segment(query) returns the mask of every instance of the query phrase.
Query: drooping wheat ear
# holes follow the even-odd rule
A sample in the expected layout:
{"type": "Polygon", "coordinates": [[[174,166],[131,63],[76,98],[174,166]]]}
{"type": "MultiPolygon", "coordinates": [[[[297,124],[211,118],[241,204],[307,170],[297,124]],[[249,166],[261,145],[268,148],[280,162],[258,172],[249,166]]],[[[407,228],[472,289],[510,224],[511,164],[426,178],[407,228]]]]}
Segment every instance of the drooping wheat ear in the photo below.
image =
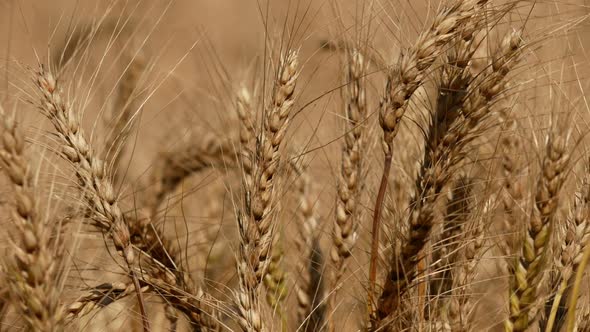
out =
{"type": "Polygon", "coordinates": [[[296,245],[301,258],[298,263],[298,270],[301,274],[297,284],[297,299],[298,303],[297,314],[298,330],[309,332],[316,331],[320,331],[325,322],[326,307],[324,299],[324,278],[322,274],[323,267],[324,255],[319,243],[319,239],[318,228],[319,224],[318,217],[318,204],[312,199],[311,188],[311,180],[308,173],[296,162],[292,160],[291,164],[297,176],[295,185],[298,191],[299,198],[298,215],[300,221],[297,225],[299,230],[300,236],[296,236],[296,245]]]}
{"type": "Polygon", "coordinates": [[[252,185],[248,187],[245,181],[245,194],[243,210],[238,213],[238,225],[240,236],[240,250],[237,266],[239,281],[239,287],[236,299],[241,317],[240,324],[245,331],[261,331],[265,329],[259,308],[258,288],[267,271],[270,260],[274,230],[273,209],[275,205],[275,189],[277,172],[279,167],[280,147],[288,127],[290,111],[294,103],[294,95],[295,87],[298,76],[298,52],[290,51],[281,57],[275,84],[271,99],[272,103],[266,110],[263,123],[263,127],[259,136],[253,162],[253,178],[252,185]]]}
{"type": "Polygon", "coordinates": [[[414,45],[401,54],[398,62],[388,74],[386,92],[381,104],[380,113],[380,123],[384,133],[383,148],[386,154],[392,154],[393,140],[397,133],[398,125],[406,110],[410,99],[415,91],[421,86],[431,66],[444,50],[444,46],[472,24],[477,20],[483,20],[481,13],[482,7],[489,1],[485,0],[457,0],[450,7],[441,9],[437,14],[430,28],[420,34],[414,45]]]}
{"type": "Polygon", "coordinates": [[[154,185],[148,193],[144,206],[150,209],[152,217],[157,214],[157,210],[163,202],[167,194],[173,192],[181,182],[189,176],[207,169],[215,168],[222,169],[235,165],[235,163],[232,152],[232,144],[228,141],[219,139],[212,135],[204,135],[201,137],[196,137],[186,144],[182,144],[170,151],[161,152],[154,161],[154,165],[151,177],[154,185]]]}
{"type": "Polygon", "coordinates": [[[150,275],[148,280],[164,279],[165,283],[155,282],[159,285],[158,293],[167,300],[168,304],[187,315],[194,330],[216,330],[218,325],[214,306],[205,305],[204,293],[200,286],[194,282],[183,263],[183,253],[178,246],[178,241],[169,238],[164,232],[161,225],[157,223],[158,217],[158,209],[167,195],[175,190],[180,183],[190,175],[213,167],[224,168],[234,163],[231,153],[231,143],[224,141],[220,141],[212,136],[204,136],[165,152],[161,152],[155,160],[151,178],[154,185],[144,198],[142,207],[129,213],[126,217],[130,222],[131,240],[133,245],[144,253],[156,265],[149,269],[150,275]]]}
{"type": "Polygon", "coordinates": [[[187,317],[193,331],[219,331],[217,311],[213,310],[207,312],[204,308],[212,308],[216,307],[215,300],[204,294],[200,288],[190,290],[190,284],[186,282],[180,286],[174,273],[162,267],[150,266],[145,273],[141,275],[139,292],[133,283],[105,283],[88,289],[88,293],[79,298],[67,307],[69,320],[81,317],[95,310],[103,308],[136,292],[146,293],[150,291],[160,296],[167,304],[187,317]]]}
{"type": "Polygon", "coordinates": [[[548,136],[546,146],[546,153],[541,166],[542,172],[538,181],[535,199],[535,209],[530,218],[522,245],[522,252],[514,263],[513,276],[510,287],[510,315],[505,324],[505,331],[524,331],[530,326],[529,314],[536,299],[536,293],[545,265],[553,227],[554,217],[558,207],[560,190],[566,178],[565,172],[567,168],[570,156],[567,147],[569,135],[559,135],[553,129],[548,136]]]}
{"type": "Polygon", "coordinates": [[[110,163],[109,168],[113,170],[114,177],[113,182],[117,184],[124,171],[119,169],[120,159],[127,145],[126,143],[128,136],[132,129],[137,117],[141,103],[138,99],[140,91],[139,90],[141,79],[146,69],[147,63],[142,53],[138,53],[129,60],[129,64],[122,76],[120,80],[118,90],[113,104],[104,118],[105,127],[108,131],[105,141],[105,148],[100,158],[110,163]]]}
{"type": "MultiPolygon", "coordinates": [[[[133,283],[125,283],[117,282],[115,283],[104,283],[94,287],[85,290],[86,294],[81,296],[72,303],[67,306],[67,315],[66,320],[70,321],[84,316],[98,309],[103,308],[123,298],[135,294],[135,287],[133,283]]],[[[146,285],[139,290],[143,293],[147,292],[150,286],[146,285]]]]}
{"type": "Polygon", "coordinates": [[[85,137],[76,114],[70,105],[62,98],[57,81],[52,74],[41,67],[36,76],[35,81],[37,87],[42,94],[42,99],[40,108],[43,114],[51,121],[63,144],[61,154],[76,166],[76,174],[85,192],[84,199],[92,210],[92,219],[96,226],[111,237],[115,246],[119,253],[130,266],[135,262],[136,256],[131,246],[129,229],[117,202],[117,198],[110,182],[105,178],[103,162],[95,156],[93,151],[85,137]]]}
{"type": "Polygon", "coordinates": [[[562,301],[568,286],[573,285],[574,272],[577,271],[585,249],[588,245],[590,238],[590,165],[585,168],[586,173],[580,185],[575,198],[573,207],[566,222],[565,229],[565,237],[561,246],[561,252],[557,260],[558,272],[558,277],[554,280],[553,287],[557,290],[555,295],[551,297],[551,310],[548,316],[547,331],[553,331],[553,325],[556,324],[555,330],[561,330],[561,326],[565,320],[558,319],[558,310],[562,319],[567,314],[568,308],[562,301]]]}
{"type": "Polygon", "coordinates": [[[38,207],[29,163],[24,154],[25,138],[17,124],[14,116],[5,114],[0,106],[0,112],[2,128],[2,136],[0,150],[0,164],[10,181],[14,191],[15,205],[11,210],[10,215],[16,227],[18,240],[14,241],[13,254],[15,255],[6,261],[6,277],[11,295],[18,304],[16,307],[24,319],[29,329],[35,331],[63,331],[64,310],[59,301],[60,291],[59,285],[61,274],[61,245],[57,242],[57,250],[50,245],[50,239],[52,232],[52,225],[47,224],[37,211],[38,207]]]}
{"type": "Polygon", "coordinates": [[[508,73],[513,61],[505,61],[506,65],[496,68],[502,71],[502,75],[488,76],[494,82],[489,82],[487,77],[483,82],[477,81],[479,77],[469,80],[469,76],[450,76],[456,78],[448,81],[463,88],[456,88],[440,94],[436,110],[433,114],[428,132],[426,149],[412,200],[412,211],[409,217],[409,233],[402,244],[401,257],[392,257],[390,269],[379,302],[374,322],[378,323],[397,310],[401,296],[416,276],[416,267],[421,258],[420,253],[426,244],[434,222],[434,210],[443,188],[447,185],[455,167],[461,162],[464,150],[485,128],[484,124],[491,113],[489,109],[491,102],[503,89],[502,80],[508,73]],[[488,91],[489,87],[497,90],[488,91]]]}
{"type": "Polygon", "coordinates": [[[430,296],[436,307],[426,312],[426,314],[433,314],[429,311],[433,311],[435,316],[440,314],[440,310],[445,304],[444,299],[450,297],[453,284],[455,278],[453,272],[459,260],[459,247],[463,240],[471,206],[471,196],[472,187],[471,180],[464,176],[460,176],[449,193],[440,244],[436,246],[439,249],[434,251],[433,256],[432,279],[430,283],[430,296]]]}
{"type": "MultiPolygon", "coordinates": [[[[112,185],[105,176],[104,165],[102,161],[96,157],[85,137],[79,121],[73,109],[63,98],[55,77],[41,66],[34,79],[37,87],[42,95],[40,110],[52,123],[62,144],[62,155],[76,166],[76,174],[84,193],[84,201],[92,212],[91,219],[96,227],[111,238],[116,249],[126,263],[128,273],[138,291],[139,283],[132,267],[136,261],[136,255],[131,245],[129,228],[120,208],[112,185]]],[[[149,331],[149,327],[141,293],[137,292],[144,322],[144,329],[149,331]]]]}
{"type": "Polygon", "coordinates": [[[449,306],[448,314],[449,324],[452,331],[465,332],[472,330],[470,319],[475,307],[474,300],[469,291],[470,288],[476,278],[477,267],[481,258],[486,225],[485,221],[489,219],[491,212],[495,211],[494,205],[496,201],[495,195],[491,195],[484,206],[481,214],[472,219],[470,227],[465,227],[464,240],[466,241],[459,250],[457,262],[453,270],[453,280],[451,288],[451,300],[449,306]]]}
{"type": "Polygon", "coordinates": [[[393,141],[398,131],[398,124],[402,118],[414,93],[422,84],[431,66],[443,51],[446,44],[455,38],[460,31],[469,27],[472,22],[485,19],[480,13],[488,0],[458,0],[451,7],[442,9],[437,14],[429,29],[421,33],[414,45],[401,54],[397,64],[389,71],[386,85],[385,94],[381,102],[379,117],[381,127],[383,131],[383,147],[385,155],[383,172],[380,186],[375,203],[372,232],[373,236],[372,242],[369,277],[368,302],[370,316],[374,316],[375,304],[373,299],[377,272],[377,259],[381,213],[390,171],[393,154],[393,141]]]}
{"type": "MultiPolygon", "coordinates": [[[[426,152],[439,145],[441,140],[447,133],[448,127],[453,124],[460,114],[459,110],[466,96],[469,85],[472,80],[471,63],[473,56],[477,49],[475,36],[482,24],[478,22],[473,22],[473,27],[465,31],[456,39],[443,58],[444,64],[442,68],[438,90],[437,108],[431,120],[429,131],[429,135],[426,140],[426,152]]],[[[447,211],[439,250],[434,251],[435,256],[431,260],[436,263],[431,268],[435,275],[434,282],[430,283],[430,296],[436,297],[448,292],[452,282],[450,277],[449,264],[453,262],[459,233],[464,227],[459,223],[464,221],[458,213],[463,213],[467,211],[456,211],[466,204],[469,192],[469,184],[466,178],[459,178],[455,187],[451,192],[450,201],[447,205],[447,211]]],[[[424,157],[425,165],[432,162],[432,155],[427,153],[424,157]]],[[[429,316],[430,306],[425,306],[425,314],[429,316]]],[[[422,273],[429,273],[422,267],[422,273]]],[[[425,298],[424,294],[419,294],[420,298],[425,298]]]]}
{"type": "Polygon", "coordinates": [[[357,206],[359,202],[361,193],[361,181],[363,165],[363,146],[366,126],[363,122],[367,116],[365,84],[364,78],[367,66],[361,54],[357,50],[348,51],[347,68],[345,79],[347,84],[344,90],[345,110],[344,143],[342,147],[342,156],[340,172],[338,179],[338,194],[336,206],[334,230],[332,235],[333,245],[330,255],[334,268],[331,284],[334,289],[339,282],[345,269],[345,261],[351,255],[351,251],[356,241],[356,230],[358,226],[358,215],[357,206]]]}
{"type": "Polygon", "coordinates": [[[186,268],[182,263],[183,253],[177,245],[178,241],[169,238],[160,227],[152,222],[152,217],[143,208],[132,212],[133,217],[128,220],[134,220],[130,228],[132,236],[131,240],[133,245],[152,263],[147,270],[147,274],[142,276],[142,282],[152,286],[157,294],[177,310],[185,314],[189,319],[192,329],[196,331],[214,331],[218,328],[217,313],[214,306],[208,303],[207,295],[199,285],[194,282],[186,268]]]}

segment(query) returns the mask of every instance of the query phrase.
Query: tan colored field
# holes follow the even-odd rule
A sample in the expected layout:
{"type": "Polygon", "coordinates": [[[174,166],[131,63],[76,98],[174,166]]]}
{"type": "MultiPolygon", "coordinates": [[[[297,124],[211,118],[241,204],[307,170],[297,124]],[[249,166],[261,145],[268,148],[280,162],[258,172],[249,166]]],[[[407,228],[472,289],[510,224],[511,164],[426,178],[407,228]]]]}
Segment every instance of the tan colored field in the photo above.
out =
{"type": "Polygon", "coordinates": [[[0,0],[0,163],[1,203],[0,331],[359,331],[590,331],[590,299],[584,273],[590,254],[590,182],[588,78],[588,1],[384,0],[340,0],[84,1],[0,0]]]}

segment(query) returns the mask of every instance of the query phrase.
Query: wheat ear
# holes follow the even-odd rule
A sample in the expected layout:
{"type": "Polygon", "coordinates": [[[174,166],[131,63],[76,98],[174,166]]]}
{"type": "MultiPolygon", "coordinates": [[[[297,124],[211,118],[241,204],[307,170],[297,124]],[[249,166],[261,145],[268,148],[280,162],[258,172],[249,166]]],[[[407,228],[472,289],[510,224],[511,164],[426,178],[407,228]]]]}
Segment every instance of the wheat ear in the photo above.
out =
{"type": "Polygon", "coordinates": [[[123,258],[130,266],[135,262],[136,256],[131,246],[129,229],[118,206],[115,194],[111,184],[105,179],[102,161],[96,158],[90,146],[86,140],[76,115],[71,108],[63,99],[57,85],[57,81],[52,74],[41,68],[37,74],[36,83],[39,90],[43,95],[41,107],[42,112],[51,122],[58,133],[63,144],[61,153],[69,160],[77,166],[76,173],[84,189],[88,191],[84,197],[87,203],[91,206],[93,214],[93,220],[98,228],[103,230],[111,236],[115,246],[123,258]]]}
{"type": "Polygon", "coordinates": [[[522,252],[515,262],[513,269],[513,279],[510,286],[510,315],[505,324],[506,332],[524,331],[530,326],[529,315],[536,298],[536,293],[547,256],[555,215],[559,200],[559,193],[565,179],[565,173],[570,157],[567,150],[568,136],[561,136],[551,131],[547,138],[546,153],[542,163],[542,171],[537,186],[535,201],[535,208],[527,226],[527,230],[522,246],[522,252]]]}
{"type": "Polygon", "coordinates": [[[363,123],[367,115],[366,98],[364,77],[366,72],[366,64],[361,54],[357,50],[349,51],[347,63],[347,71],[345,77],[347,84],[344,90],[345,106],[345,124],[344,143],[342,149],[342,158],[340,172],[338,180],[338,191],[333,236],[333,247],[330,255],[334,268],[334,274],[332,278],[332,288],[336,288],[344,272],[346,259],[350,256],[357,237],[356,233],[358,213],[357,208],[360,198],[360,179],[362,175],[362,160],[364,133],[366,127],[363,123]]]}
{"type": "MultiPolygon", "coordinates": [[[[253,161],[254,156],[252,148],[256,133],[256,126],[254,122],[254,112],[252,104],[252,98],[249,91],[244,86],[237,92],[236,104],[236,108],[240,124],[240,148],[238,155],[243,171],[243,181],[246,186],[252,186],[253,173],[253,161]]],[[[271,260],[268,266],[268,271],[263,279],[266,292],[266,301],[274,311],[278,311],[282,324],[286,324],[286,315],[283,307],[283,303],[287,295],[286,273],[281,266],[284,255],[281,247],[274,243],[272,252],[271,260]]],[[[280,244],[280,238],[276,241],[280,244]]]]}
{"type": "Polygon", "coordinates": [[[373,215],[371,259],[370,259],[368,297],[369,315],[374,317],[375,304],[373,299],[374,295],[377,270],[377,258],[379,243],[379,235],[382,206],[386,191],[393,154],[393,142],[398,130],[398,124],[402,118],[414,93],[422,84],[430,67],[443,51],[445,45],[453,39],[461,29],[470,24],[472,20],[480,20],[484,18],[478,16],[479,12],[488,0],[458,0],[450,7],[439,11],[429,29],[421,33],[414,45],[401,54],[398,62],[388,74],[386,85],[385,94],[381,102],[379,115],[380,123],[383,133],[383,139],[382,143],[385,157],[382,177],[373,215]]]}
{"type": "Polygon", "coordinates": [[[494,56],[490,72],[475,78],[467,85],[469,87],[465,96],[459,99],[463,101],[460,107],[452,104],[443,109],[445,116],[435,111],[429,132],[429,138],[425,141],[437,143],[427,145],[424,159],[416,185],[416,189],[413,199],[413,210],[410,216],[410,230],[406,241],[402,244],[401,257],[392,259],[392,266],[387,277],[379,303],[377,315],[377,320],[381,320],[397,310],[401,296],[415,277],[416,264],[420,259],[418,255],[426,243],[431,229],[434,215],[434,207],[441,190],[447,183],[454,167],[459,163],[462,157],[462,150],[476,137],[478,132],[484,129],[483,125],[491,113],[489,109],[493,100],[499,97],[504,90],[506,82],[505,78],[521,53],[521,31],[514,31],[505,37],[499,50],[494,56]]]}
{"type": "MultiPolygon", "coordinates": [[[[477,49],[475,41],[475,34],[479,31],[482,24],[478,22],[473,22],[473,27],[461,32],[460,38],[456,38],[454,43],[443,58],[446,63],[442,66],[440,81],[438,88],[438,96],[435,113],[431,119],[429,134],[426,140],[426,152],[424,156],[424,167],[433,162],[431,149],[435,148],[445,136],[447,131],[460,114],[459,110],[468,92],[468,87],[472,80],[471,69],[471,63],[473,55],[477,49]]],[[[443,227],[441,243],[441,250],[433,252],[440,257],[434,257],[432,261],[437,262],[439,266],[432,267],[436,273],[441,272],[442,274],[437,283],[431,283],[429,292],[433,295],[438,295],[449,292],[451,284],[449,266],[445,266],[452,262],[456,252],[458,233],[463,229],[461,214],[467,211],[455,211],[465,205],[469,192],[467,179],[459,178],[455,187],[451,192],[450,200],[447,205],[447,213],[443,227]]],[[[427,273],[425,267],[419,267],[423,273],[427,273]]],[[[429,314],[427,309],[425,315],[429,314]]]]}
{"type": "MultiPolygon", "coordinates": [[[[562,304],[562,298],[566,291],[567,287],[573,283],[574,272],[578,270],[585,248],[587,247],[590,239],[590,175],[588,166],[584,177],[577,192],[572,210],[566,224],[566,232],[565,237],[561,246],[561,253],[557,262],[559,274],[553,285],[557,290],[556,294],[551,298],[553,300],[546,327],[546,331],[553,331],[553,325],[557,323],[555,329],[560,330],[563,321],[560,319],[556,321],[557,314],[562,304]]],[[[564,317],[567,313],[567,306],[564,311],[559,314],[564,317]]]]}
{"type": "MultiPolygon", "coordinates": [[[[67,144],[64,150],[64,155],[74,163],[78,164],[77,174],[83,185],[90,186],[91,190],[86,198],[94,213],[93,217],[97,226],[105,232],[110,234],[118,250],[131,254],[132,260],[126,256],[127,263],[131,266],[135,260],[129,241],[138,248],[162,265],[157,268],[150,269],[152,276],[143,278],[156,280],[164,275],[169,275],[164,279],[173,281],[172,286],[165,283],[155,282],[156,285],[160,285],[161,295],[167,294],[170,302],[189,317],[193,326],[211,327],[211,323],[201,314],[202,308],[198,299],[202,296],[202,291],[194,284],[188,275],[181,270],[179,252],[174,246],[174,242],[167,239],[160,230],[150,223],[151,218],[145,216],[133,218],[130,229],[117,204],[111,184],[105,177],[102,161],[94,156],[82,133],[75,115],[62,99],[60,92],[56,90],[58,84],[50,73],[46,73],[42,70],[39,76],[38,85],[44,89],[45,105],[45,112],[67,144]],[[187,304],[175,299],[180,293],[180,298],[190,298],[187,304]],[[176,289],[177,285],[182,290],[176,289]]],[[[177,163],[170,162],[178,168],[171,167],[167,169],[173,173],[183,166],[182,162],[178,163],[178,159],[170,158],[177,161],[177,163]]],[[[143,287],[137,282],[134,287],[137,291],[143,287]]],[[[178,154],[183,158],[191,159],[184,155],[178,154]]],[[[162,181],[171,186],[170,182],[162,181]]],[[[133,75],[138,73],[133,69],[133,75]]],[[[136,273],[130,270],[131,275],[136,273]]],[[[128,123],[120,119],[122,123],[128,123]]],[[[141,62],[136,65],[141,66],[141,62]]]]}
{"type": "MultiPolygon", "coordinates": [[[[51,226],[45,222],[37,211],[37,201],[34,194],[35,190],[28,160],[24,157],[25,140],[24,136],[18,127],[14,116],[5,114],[0,106],[0,112],[2,128],[2,136],[0,150],[0,163],[4,172],[9,178],[14,191],[15,205],[10,214],[19,235],[13,246],[14,255],[7,263],[6,275],[9,288],[11,294],[18,304],[17,308],[31,331],[63,331],[64,317],[64,310],[59,301],[60,259],[59,250],[55,253],[50,244],[51,226]]],[[[54,244],[60,247],[60,243],[54,244]]]]}
{"type": "Polygon", "coordinates": [[[209,300],[208,307],[214,307],[213,301],[199,288],[191,288],[192,283],[186,280],[181,284],[175,274],[157,262],[146,269],[147,274],[140,275],[140,288],[136,289],[134,283],[104,283],[87,289],[86,293],[67,306],[67,320],[70,321],[88,314],[95,310],[103,308],[126,297],[138,292],[144,293],[152,292],[160,296],[167,304],[167,308],[171,307],[186,315],[193,331],[216,331],[220,328],[217,322],[218,318],[215,311],[207,312],[204,308],[203,303],[209,300]]]}
{"type": "Polygon", "coordinates": [[[325,322],[326,307],[324,299],[324,278],[322,274],[324,255],[319,243],[319,238],[318,229],[319,225],[318,214],[318,204],[312,200],[311,189],[311,180],[308,172],[293,160],[291,164],[297,175],[295,185],[298,191],[299,198],[298,215],[300,222],[298,226],[300,234],[296,239],[296,244],[301,258],[298,264],[298,269],[301,274],[296,288],[298,305],[297,312],[299,330],[309,332],[316,331],[320,331],[325,322]]]}
{"type": "Polygon", "coordinates": [[[277,235],[277,240],[273,247],[273,251],[271,255],[271,260],[268,266],[268,270],[263,281],[266,292],[266,301],[274,313],[277,313],[282,325],[286,326],[287,322],[287,318],[284,306],[286,298],[288,294],[287,277],[287,273],[283,268],[284,253],[282,247],[280,246],[282,237],[277,235]]]}
{"type": "Polygon", "coordinates": [[[216,313],[213,305],[206,305],[206,295],[201,287],[194,282],[182,263],[182,253],[176,242],[164,234],[161,228],[152,223],[152,217],[143,208],[132,212],[136,214],[131,219],[135,222],[131,225],[132,243],[152,263],[147,270],[147,275],[142,275],[142,282],[157,290],[156,293],[165,299],[167,303],[183,313],[188,317],[193,330],[213,331],[218,328],[216,313]]]}
{"type": "Polygon", "coordinates": [[[522,142],[517,132],[518,124],[506,107],[502,107],[499,112],[499,118],[504,136],[501,137],[500,141],[502,156],[502,179],[503,189],[502,200],[505,216],[504,228],[505,228],[506,243],[501,246],[504,255],[508,256],[512,255],[516,247],[516,239],[514,235],[518,232],[517,226],[522,219],[524,202],[523,186],[521,174],[524,165],[519,157],[522,152],[522,142]]]}
{"type": "MultiPolygon", "coordinates": [[[[441,190],[446,186],[456,165],[461,161],[464,148],[475,138],[490,114],[487,105],[489,98],[480,99],[484,91],[480,88],[489,86],[481,83],[476,85],[475,79],[470,79],[469,72],[457,65],[457,72],[452,71],[443,75],[444,88],[439,96],[436,110],[433,114],[426,139],[427,144],[412,200],[412,211],[409,218],[410,229],[406,239],[402,244],[401,258],[392,257],[390,269],[379,302],[377,313],[374,318],[375,322],[381,321],[397,310],[401,296],[416,276],[416,270],[417,264],[421,259],[419,255],[426,243],[433,225],[435,205],[440,197],[441,190]]],[[[468,62],[464,61],[453,61],[458,64],[468,62]]],[[[457,60],[462,56],[457,55],[457,60]]]]}
{"type": "Polygon", "coordinates": [[[243,210],[238,213],[238,225],[240,237],[240,250],[237,267],[239,280],[239,288],[236,296],[240,317],[239,322],[244,331],[260,331],[265,330],[259,307],[258,288],[266,273],[270,262],[274,231],[273,208],[275,204],[275,186],[277,181],[276,177],[279,165],[280,153],[279,149],[286,133],[288,126],[290,112],[294,102],[294,95],[295,87],[298,76],[298,52],[290,51],[281,57],[277,78],[272,96],[272,103],[266,111],[253,163],[253,179],[251,187],[245,183],[245,196],[243,210]]]}
{"type": "Polygon", "coordinates": [[[134,222],[131,226],[133,244],[164,266],[166,271],[170,272],[174,275],[172,286],[178,288],[175,292],[180,291],[192,297],[190,305],[187,307],[176,301],[170,301],[172,305],[189,316],[193,325],[205,329],[215,330],[217,325],[214,318],[215,312],[208,313],[200,302],[203,292],[194,282],[182,264],[182,253],[174,241],[166,236],[160,226],[153,223],[158,217],[158,209],[163,202],[165,197],[176,189],[182,181],[191,175],[212,168],[224,168],[236,164],[230,153],[231,149],[230,141],[221,141],[210,135],[205,135],[186,144],[182,144],[172,150],[160,153],[155,160],[151,178],[154,185],[144,199],[143,208],[132,212],[134,222]]]}
{"type": "MultiPolygon", "coordinates": [[[[139,282],[132,267],[136,261],[136,255],[131,245],[129,228],[118,205],[117,199],[111,183],[105,177],[103,162],[95,156],[85,137],[76,114],[61,96],[57,81],[52,74],[41,67],[35,77],[36,85],[42,95],[40,108],[42,112],[52,123],[62,142],[62,155],[76,166],[76,174],[84,191],[84,199],[92,212],[92,219],[96,227],[100,229],[111,238],[115,247],[126,263],[129,275],[133,281],[136,289],[139,290],[139,282]]],[[[149,331],[149,327],[141,293],[137,292],[142,312],[142,317],[144,321],[144,329],[149,331]]]]}

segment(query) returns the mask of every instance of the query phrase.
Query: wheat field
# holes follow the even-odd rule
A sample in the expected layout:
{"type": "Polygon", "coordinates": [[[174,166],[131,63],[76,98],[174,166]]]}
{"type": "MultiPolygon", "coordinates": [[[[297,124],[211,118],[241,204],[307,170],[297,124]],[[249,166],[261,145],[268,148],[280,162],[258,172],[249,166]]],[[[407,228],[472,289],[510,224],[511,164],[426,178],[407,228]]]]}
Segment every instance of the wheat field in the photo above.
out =
{"type": "Polygon", "coordinates": [[[0,151],[0,226],[0,331],[548,331],[590,331],[590,290],[586,275],[590,252],[590,105],[587,99],[589,86],[590,2],[579,0],[415,0],[214,0],[114,0],[82,1],[0,0],[0,151]]]}

